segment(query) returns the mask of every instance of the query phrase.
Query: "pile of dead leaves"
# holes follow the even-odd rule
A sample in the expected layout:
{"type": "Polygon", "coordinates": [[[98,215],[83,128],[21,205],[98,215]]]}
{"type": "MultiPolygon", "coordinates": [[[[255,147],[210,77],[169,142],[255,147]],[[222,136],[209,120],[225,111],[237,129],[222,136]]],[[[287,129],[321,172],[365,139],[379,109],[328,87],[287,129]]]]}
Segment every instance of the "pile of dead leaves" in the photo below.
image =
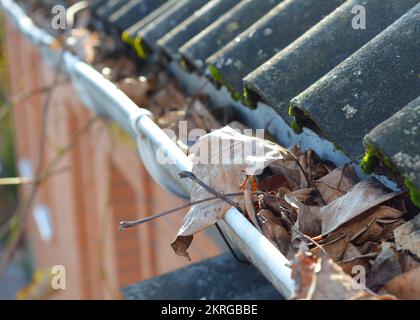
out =
{"type": "MultiPolygon", "coordinates": [[[[297,146],[288,151],[271,142],[254,137],[244,136],[228,126],[200,138],[190,150],[190,156],[194,164],[193,173],[206,187],[193,182],[191,193],[193,202],[214,195],[214,191],[227,195],[239,194],[230,199],[267,238],[285,255],[292,261],[293,277],[297,285],[295,297],[309,299],[332,298],[376,299],[389,297],[375,294],[391,294],[398,298],[409,299],[420,299],[420,217],[416,208],[407,206],[407,197],[405,192],[391,192],[375,179],[359,180],[352,165],[348,164],[337,168],[329,162],[320,161],[312,150],[302,152],[297,146]],[[259,156],[240,158],[242,154],[234,151],[238,146],[242,146],[250,141],[265,151],[259,156]],[[206,154],[207,159],[203,159],[203,151],[208,145],[217,144],[217,140],[225,140],[221,147],[206,154]],[[221,158],[223,154],[231,154],[231,162],[213,161],[221,158]]],[[[219,198],[192,206],[172,246],[178,255],[189,257],[187,250],[195,233],[217,222],[233,204],[225,199],[219,198]]]]}

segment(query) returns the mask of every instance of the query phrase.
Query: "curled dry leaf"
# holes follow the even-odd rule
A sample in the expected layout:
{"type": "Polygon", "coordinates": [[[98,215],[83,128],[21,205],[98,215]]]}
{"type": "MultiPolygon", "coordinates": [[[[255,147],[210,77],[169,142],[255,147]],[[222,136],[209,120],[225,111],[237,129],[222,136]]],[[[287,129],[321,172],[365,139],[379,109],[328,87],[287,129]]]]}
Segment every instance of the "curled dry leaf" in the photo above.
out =
{"type": "Polygon", "coordinates": [[[291,235],[290,233],[281,222],[279,218],[277,218],[270,210],[263,209],[258,212],[257,215],[259,221],[261,225],[262,233],[275,244],[284,255],[287,255],[289,251],[289,245],[291,241],[291,235]]]}
{"type": "Polygon", "coordinates": [[[397,246],[397,250],[409,250],[413,254],[420,258],[420,214],[417,214],[416,217],[411,220],[400,226],[394,230],[395,242],[397,246]]]}
{"type": "Polygon", "coordinates": [[[311,237],[315,237],[321,233],[321,225],[320,212],[320,208],[316,206],[307,206],[305,205],[295,197],[291,197],[285,194],[285,198],[288,203],[297,210],[297,226],[298,230],[302,232],[302,233],[311,237]]]}
{"type": "Polygon", "coordinates": [[[343,270],[347,274],[351,275],[355,266],[364,266],[365,270],[369,270],[369,259],[373,258],[372,254],[363,255],[358,248],[351,243],[348,243],[342,255],[341,261],[336,262],[343,270]]]}
{"type": "MultiPolygon", "coordinates": [[[[245,179],[246,175],[259,175],[268,165],[277,160],[282,159],[283,155],[280,148],[275,144],[259,138],[242,135],[233,129],[227,126],[199,138],[190,150],[190,156],[193,163],[193,173],[210,187],[219,192],[226,193],[232,193],[241,192],[240,185],[245,179]]],[[[222,200],[218,199],[196,205],[191,208],[185,217],[182,226],[179,230],[176,238],[171,245],[175,248],[182,249],[175,252],[179,255],[187,256],[187,246],[180,246],[179,242],[186,236],[190,236],[214,224],[224,216],[230,205],[222,200]]],[[[206,190],[196,183],[192,183],[190,192],[192,201],[203,199],[210,196],[206,190]]]]}
{"type": "Polygon", "coordinates": [[[400,193],[390,192],[384,189],[383,185],[378,182],[374,179],[368,179],[370,180],[360,182],[350,189],[350,191],[343,196],[337,199],[326,206],[321,208],[320,212],[322,221],[322,233],[327,234],[333,231],[342,225],[372,208],[400,195],[400,193]]]}
{"type": "Polygon", "coordinates": [[[382,298],[367,289],[363,289],[335,263],[331,259],[325,258],[316,258],[311,253],[300,250],[296,257],[292,263],[292,277],[295,281],[296,285],[296,290],[294,295],[294,299],[322,300],[338,300],[361,299],[377,299],[382,298]]]}
{"type": "Polygon", "coordinates": [[[394,250],[394,244],[389,242],[384,242],[381,246],[381,251],[374,261],[372,266],[370,270],[367,275],[367,280],[366,285],[371,289],[375,291],[379,289],[395,277],[401,274],[401,268],[394,250]]]}
{"type": "Polygon", "coordinates": [[[299,250],[296,254],[292,261],[292,271],[291,275],[296,285],[294,294],[293,299],[305,299],[312,294],[310,292],[314,279],[315,273],[315,269],[318,260],[316,256],[311,253],[307,251],[306,245],[301,241],[299,250]]]}
{"type": "Polygon", "coordinates": [[[316,186],[322,198],[327,205],[347,193],[358,181],[356,173],[351,165],[344,165],[332,171],[326,175],[322,178],[316,181],[316,186]]]}
{"type": "Polygon", "coordinates": [[[392,294],[401,299],[416,300],[420,300],[420,267],[418,267],[398,276],[393,279],[387,284],[385,286],[386,291],[392,294]]]}
{"type": "MultiPolygon", "coordinates": [[[[403,212],[393,208],[385,206],[380,206],[374,208],[342,225],[319,242],[332,260],[338,263],[346,273],[350,274],[354,265],[360,265],[364,266],[366,271],[370,270],[370,262],[380,253],[381,249],[380,242],[392,238],[392,230],[403,222],[403,212]],[[383,223],[388,221],[392,223],[383,223]]],[[[311,251],[315,254],[319,254],[319,248],[316,247],[311,251]]]]}

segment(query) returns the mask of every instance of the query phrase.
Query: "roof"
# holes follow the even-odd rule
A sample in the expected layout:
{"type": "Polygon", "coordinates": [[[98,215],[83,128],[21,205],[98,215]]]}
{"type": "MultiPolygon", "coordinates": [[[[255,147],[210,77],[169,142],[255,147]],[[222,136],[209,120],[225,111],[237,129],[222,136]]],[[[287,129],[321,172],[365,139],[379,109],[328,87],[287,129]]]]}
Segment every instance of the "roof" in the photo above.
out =
{"type": "MultiPolygon", "coordinates": [[[[226,87],[234,98],[251,107],[263,102],[275,109],[296,131],[305,126],[320,134],[353,159],[359,162],[365,152],[363,139],[369,143],[369,132],[386,121],[420,95],[420,4],[420,0],[259,0],[240,1],[236,0],[201,0],[161,1],[162,6],[150,8],[148,16],[129,8],[149,4],[147,0],[126,1],[106,0],[92,2],[91,9],[110,25],[120,29],[125,41],[133,45],[140,57],[145,57],[150,53],[156,53],[182,65],[186,70],[206,76],[217,85],[226,87]],[[363,5],[367,15],[367,29],[353,29],[352,22],[355,17],[355,5],[363,5]],[[114,18],[124,12],[124,24],[106,20],[104,11],[114,18]]],[[[407,185],[415,183],[419,168],[414,167],[406,180],[407,185]]],[[[390,151],[378,143],[379,154],[385,155],[390,151]]],[[[404,144],[393,138],[394,147],[402,150],[404,144]]],[[[419,138],[416,134],[405,138],[415,140],[419,138]]],[[[420,154],[420,150],[413,149],[412,156],[420,154]]]]}
{"type": "Polygon", "coordinates": [[[418,192],[420,186],[420,96],[391,117],[374,128],[364,139],[364,143],[368,151],[368,157],[373,157],[381,159],[385,159],[392,168],[403,176],[411,193],[411,197],[416,204],[420,207],[420,195],[418,192]]]}
{"type": "Polygon", "coordinates": [[[275,289],[261,274],[255,267],[249,264],[241,264],[236,261],[230,253],[220,255],[220,256],[202,261],[160,276],[155,277],[129,286],[123,289],[123,293],[126,299],[133,300],[147,300],[160,299],[181,300],[185,299],[190,300],[197,300],[201,299],[212,300],[243,300],[266,299],[282,299],[281,295],[275,289]]]}

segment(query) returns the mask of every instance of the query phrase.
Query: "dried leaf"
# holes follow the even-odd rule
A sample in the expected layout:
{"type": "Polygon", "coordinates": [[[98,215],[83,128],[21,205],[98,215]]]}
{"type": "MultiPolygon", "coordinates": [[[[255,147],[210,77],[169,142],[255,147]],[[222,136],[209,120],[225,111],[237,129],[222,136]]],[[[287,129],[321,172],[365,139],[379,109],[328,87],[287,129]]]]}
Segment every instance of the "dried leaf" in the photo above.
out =
{"type": "Polygon", "coordinates": [[[261,225],[262,233],[275,244],[284,255],[288,255],[291,239],[291,235],[289,231],[283,226],[279,218],[275,217],[271,211],[267,210],[260,210],[257,214],[258,219],[261,225]]]}
{"type": "Polygon", "coordinates": [[[191,258],[187,251],[193,239],[193,235],[188,236],[177,236],[177,238],[170,244],[177,255],[186,257],[187,259],[191,261],[191,258]]]}
{"type": "Polygon", "coordinates": [[[296,299],[323,300],[344,300],[353,299],[359,296],[376,298],[376,295],[367,290],[356,287],[352,278],[348,275],[336,264],[331,259],[321,258],[315,259],[307,254],[303,255],[300,251],[298,258],[293,260],[292,269],[292,277],[296,283],[296,289],[294,297],[296,299]]]}
{"type": "Polygon", "coordinates": [[[367,275],[367,281],[366,283],[369,288],[376,291],[392,279],[400,274],[401,274],[401,268],[397,258],[394,251],[394,244],[392,243],[386,242],[382,244],[382,249],[380,253],[376,258],[372,266],[367,275]]]}
{"type": "Polygon", "coordinates": [[[304,243],[302,242],[298,252],[295,256],[292,261],[292,271],[291,275],[296,284],[295,290],[293,298],[296,299],[306,299],[309,295],[313,281],[314,281],[315,271],[317,260],[316,256],[309,252],[307,250],[304,243]]]}
{"type": "Polygon", "coordinates": [[[387,284],[385,286],[386,291],[396,296],[401,299],[416,300],[420,300],[420,267],[418,267],[398,276],[393,279],[387,284]]]}
{"type": "Polygon", "coordinates": [[[316,182],[316,186],[322,197],[325,203],[328,204],[347,193],[358,181],[356,173],[351,165],[345,165],[334,170],[327,175],[317,181],[316,182]]]}
{"type": "Polygon", "coordinates": [[[306,174],[305,168],[307,165],[307,158],[306,154],[302,154],[299,147],[295,146],[289,153],[284,155],[283,159],[274,162],[270,164],[270,168],[274,174],[279,175],[283,175],[287,179],[288,183],[290,189],[294,191],[303,188],[309,188],[305,174],[306,174]]]}
{"type": "MultiPolygon", "coordinates": [[[[240,185],[244,180],[246,176],[257,175],[261,173],[263,169],[273,162],[283,157],[280,147],[273,143],[258,138],[246,136],[241,134],[229,127],[224,127],[199,138],[196,143],[190,149],[190,156],[193,163],[193,168],[192,172],[200,179],[216,191],[226,193],[233,193],[240,192],[240,185]],[[238,152],[238,150],[251,150],[254,152],[238,152]]],[[[182,227],[179,229],[177,237],[172,245],[178,247],[177,243],[181,237],[190,236],[198,232],[215,223],[224,216],[230,205],[220,199],[193,206],[185,216],[182,227]]],[[[192,201],[203,199],[212,196],[202,187],[196,183],[192,183],[190,192],[192,201]]],[[[182,251],[175,252],[185,256],[187,247],[184,246],[182,251]]]]}
{"type": "Polygon", "coordinates": [[[372,208],[400,195],[400,193],[390,192],[386,191],[382,185],[378,181],[371,179],[369,180],[360,182],[353,187],[348,193],[332,202],[326,206],[321,208],[320,213],[322,221],[322,233],[327,234],[333,231],[342,225],[365,212],[372,208]]]}
{"type": "Polygon", "coordinates": [[[274,192],[278,191],[279,188],[290,188],[287,179],[282,175],[275,175],[267,178],[262,181],[262,182],[258,183],[258,189],[259,191],[268,192],[274,192]]]}
{"type": "Polygon", "coordinates": [[[295,197],[290,197],[287,195],[284,197],[289,204],[297,209],[297,226],[299,231],[306,235],[313,237],[318,236],[321,232],[320,208],[315,206],[307,206],[305,205],[295,197]]]}
{"type": "Polygon", "coordinates": [[[370,255],[364,255],[360,252],[358,248],[351,243],[348,243],[346,248],[342,256],[341,261],[337,261],[337,264],[342,268],[345,273],[351,275],[353,271],[353,267],[356,266],[362,266],[366,269],[364,270],[369,270],[370,265],[368,259],[374,258],[370,255]]]}
{"type": "Polygon", "coordinates": [[[411,220],[400,226],[394,230],[395,242],[397,246],[397,250],[409,250],[413,254],[420,258],[420,213],[415,218],[411,220]]]}
{"type": "MultiPolygon", "coordinates": [[[[334,261],[338,261],[342,260],[345,252],[350,242],[350,237],[348,236],[342,236],[334,239],[324,244],[322,244],[322,248],[327,252],[329,258],[330,258],[334,261]]],[[[320,254],[318,246],[311,250],[314,254],[318,255],[320,254]]]]}

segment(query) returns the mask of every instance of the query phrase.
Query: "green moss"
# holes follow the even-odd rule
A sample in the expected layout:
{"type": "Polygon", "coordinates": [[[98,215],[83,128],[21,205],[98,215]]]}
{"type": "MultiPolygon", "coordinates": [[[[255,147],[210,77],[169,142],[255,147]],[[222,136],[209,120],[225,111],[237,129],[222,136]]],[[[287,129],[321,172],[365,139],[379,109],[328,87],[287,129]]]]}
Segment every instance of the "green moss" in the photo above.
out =
{"type": "Polygon", "coordinates": [[[140,58],[145,59],[148,57],[148,51],[143,43],[143,42],[141,37],[137,37],[134,39],[134,43],[133,45],[137,53],[140,58]]]}
{"type": "Polygon", "coordinates": [[[245,86],[243,95],[243,99],[242,100],[244,105],[251,109],[255,109],[257,106],[253,101],[250,96],[251,93],[250,93],[249,89],[245,86]]]}
{"type": "Polygon", "coordinates": [[[132,46],[133,46],[134,42],[133,44],[133,39],[127,31],[125,31],[123,32],[121,37],[124,42],[132,46]]]}
{"type": "Polygon", "coordinates": [[[222,80],[221,75],[218,69],[214,66],[213,65],[209,65],[208,68],[210,72],[210,73],[216,82],[221,83],[222,80]]]}
{"type": "Polygon", "coordinates": [[[415,205],[418,207],[420,207],[420,188],[416,187],[416,185],[406,177],[404,179],[404,183],[408,190],[409,190],[409,194],[410,198],[414,205],[415,205]]]}
{"type": "Polygon", "coordinates": [[[301,126],[297,120],[295,119],[291,121],[290,126],[292,128],[293,132],[297,134],[301,134],[303,131],[302,127],[301,126]]]}
{"type": "Polygon", "coordinates": [[[371,173],[376,166],[378,165],[379,161],[378,159],[371,150],[367,149],[365,154],[362,160],[359,165],[364,173],[367,174],[371,173]]]}
{"type": "Polygon", "coordinates": [[[392,161],[391,158],[386,156],[379,150],[373,145],[365,141],[365,146],[366,150],[365,155],[360,164],[359,164],[364,173],[367,174],[372,173],[375,167],[381,162],[389,169],[394,173],[399,175],[404,178],[404,184],[408,190],[411,201],[417,206],[420,207],[420,189],[406,176],[401,173],[392,161]]]}
{"type": "Polygon", "coordinates": [[[224,80],[218,68],[213,65],[208,65],[208,70],[209,68],[210,73],[215,81],[227,88],[231,96],[235,101],[239,101],[244,102],[244,100],[242,97],[241,93],[235,90],[235,88],[230,84],[226,81],[224,80]]]}
{"type": "Polygon", "coordinates": [[[182,58],[179,63],[182,69],[188,72],[190,71],[190,69],[186,60],[182,58]]]}
{"type": "Polygon", "coordinates": [[[366,150],[365,155],[359,165],[366,174],[368,174],[372,172],[375,166],[376,166],[381,162],[393,172],[399,174],[400,174],[398,169],[389,157],[386,156],[378,149],[372,144],[366,141],[365,141],[364,145],[366,150]]]}

